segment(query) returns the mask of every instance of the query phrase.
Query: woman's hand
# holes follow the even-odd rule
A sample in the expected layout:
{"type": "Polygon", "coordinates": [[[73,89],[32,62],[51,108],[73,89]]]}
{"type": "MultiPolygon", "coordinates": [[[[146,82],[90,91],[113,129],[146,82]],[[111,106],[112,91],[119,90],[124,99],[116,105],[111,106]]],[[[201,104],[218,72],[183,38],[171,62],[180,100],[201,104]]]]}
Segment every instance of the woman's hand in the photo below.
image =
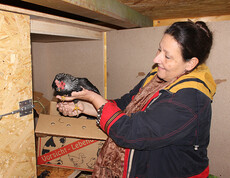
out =
{"type": "Polygon", "coordinates": [[[83,101],[78,101],[75,105],[74,102],[61,102],[57,103],[57,107],[60,112],[65,116],[77,116],[82,113],[84,113],[84,114],[96,117],[97,116],[97,112],[93,105],[91,103],[83,101]]]}
{"type": "Polygon", "coordinates": [[[57,102],[57,107],[59,111],[60,112],[65,116],[77,116],[82,113],[82,112],[84,109],[84,107],[82,103],[80,102],[79,102],[75,104],[73,103],[75,102],[59,102],[58,104],[57,102]]]}

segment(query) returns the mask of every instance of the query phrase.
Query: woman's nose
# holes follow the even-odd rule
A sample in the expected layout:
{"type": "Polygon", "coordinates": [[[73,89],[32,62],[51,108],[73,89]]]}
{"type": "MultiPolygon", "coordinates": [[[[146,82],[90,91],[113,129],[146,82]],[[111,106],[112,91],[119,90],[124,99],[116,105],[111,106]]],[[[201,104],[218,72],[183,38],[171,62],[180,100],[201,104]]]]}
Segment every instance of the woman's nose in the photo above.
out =
{"type": "Polygon", "coordinates": [[[157,53],[157,54],[153,60],[154,63],[160,63],[161,61],[162,56],[161,53],[157,53]]]}

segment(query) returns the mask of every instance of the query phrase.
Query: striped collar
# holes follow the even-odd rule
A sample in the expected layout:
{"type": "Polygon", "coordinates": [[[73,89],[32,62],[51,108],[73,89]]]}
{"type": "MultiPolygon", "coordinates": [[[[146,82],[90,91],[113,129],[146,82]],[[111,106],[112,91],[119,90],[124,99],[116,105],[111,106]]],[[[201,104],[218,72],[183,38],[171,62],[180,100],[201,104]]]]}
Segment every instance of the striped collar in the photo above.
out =
{"type": "MultiPolygon", "coordinates": [[[[200,91],[206,95],[212,100],[214,95],[216,91],[216,84],[211,74],[209,69],[205,64],[201,64],[194,70],[188,74],[184,75],[179,78],[173,83],[167,87],[165,89],[173,93],[175,93],[181,89],[188,88],[192,88],[196,89],[200,91]]],[[[144,85],[146,85],[157,73],[158,68],[156,67],[151,71],[145,81],[144,85]]]]}

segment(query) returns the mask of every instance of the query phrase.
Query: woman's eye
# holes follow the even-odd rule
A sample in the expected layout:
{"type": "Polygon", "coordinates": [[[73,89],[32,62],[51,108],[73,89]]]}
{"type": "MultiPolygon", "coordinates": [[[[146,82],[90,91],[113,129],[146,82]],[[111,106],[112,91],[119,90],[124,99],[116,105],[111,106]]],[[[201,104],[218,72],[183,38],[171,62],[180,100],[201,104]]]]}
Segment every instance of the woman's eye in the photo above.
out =
{"type": "Polygon", "coordinates": [[[168,59],[170,59],[170,57],[168,56],[164,56],[168,59]]]}

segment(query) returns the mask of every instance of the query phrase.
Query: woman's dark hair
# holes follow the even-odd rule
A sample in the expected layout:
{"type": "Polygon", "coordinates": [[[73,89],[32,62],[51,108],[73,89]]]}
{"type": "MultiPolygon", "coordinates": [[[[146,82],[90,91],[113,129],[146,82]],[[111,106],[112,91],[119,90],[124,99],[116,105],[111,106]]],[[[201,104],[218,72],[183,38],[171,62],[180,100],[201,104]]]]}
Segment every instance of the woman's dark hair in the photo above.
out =
{"type": "Polygon", "coordinates": [[[204,63],[208,57],[211,49],[213,40],[212,33],[204,22],[200,21],[198,21],[195,23],[191,21],[187,21],[185,22],[176,22],[173,24],[167,29],[166,28],[165,34],[168,34],[174,37],[175,40],[180,44],[182,53],[182,57],[183,57],[185,61],[189,61],[191,58],[196,57],[200,60],[198,65],[204,63]]]}

